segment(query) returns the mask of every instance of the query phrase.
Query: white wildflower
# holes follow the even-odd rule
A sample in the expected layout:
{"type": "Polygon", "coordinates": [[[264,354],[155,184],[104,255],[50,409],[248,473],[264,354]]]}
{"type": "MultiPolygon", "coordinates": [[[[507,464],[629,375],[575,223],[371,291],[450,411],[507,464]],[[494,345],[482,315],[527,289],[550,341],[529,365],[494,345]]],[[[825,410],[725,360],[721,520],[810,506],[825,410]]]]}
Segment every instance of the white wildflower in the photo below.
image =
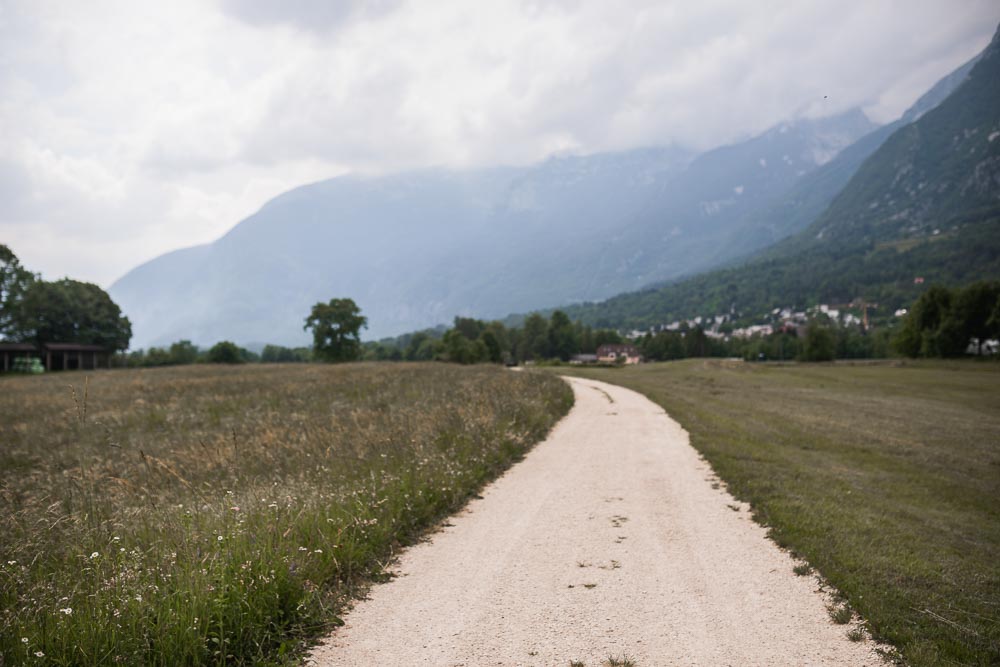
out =
{"type": "Polygon", "coordinates": [[[68,607],[64,608],[59,609],[60,612],[67,616],[72,614],[73,612],[72,608],[68,607]]]}
{"type": "Polygon", "coordinates": [[[36,651],[34,654],[36,657],[41,658],[45,656],[45,654],[41,651],[36,651]]]}
{"type": "Polygon", "coordinates": [[[96,552],[96,551],[92,553],[90,557],[91,559],[95,559],[99,557],[99,552],[96,552]]]}
{"type": "Polygon", "coordinates": [[[21,640],[21,642],[25,644],[29,643],[29,639],[26,637],[22,637],[21,640]]]}
{"type": "Polygon", "coordinates": [[[323,553],[322,549],[318,549],[314,550],[314,553],[321,554],[323,553]]]}
{"type": "Polygon", "coordinates": [[[217,540],[221,542],[224,539],[223,536],[219,535],[217,538],[217,540]]]}

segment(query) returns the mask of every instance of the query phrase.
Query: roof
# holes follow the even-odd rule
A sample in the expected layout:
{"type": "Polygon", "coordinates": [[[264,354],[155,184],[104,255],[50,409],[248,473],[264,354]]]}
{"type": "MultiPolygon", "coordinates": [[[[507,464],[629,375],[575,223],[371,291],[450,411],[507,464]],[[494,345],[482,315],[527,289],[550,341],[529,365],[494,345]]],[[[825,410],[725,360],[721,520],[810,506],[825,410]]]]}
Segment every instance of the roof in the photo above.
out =
{"type": "Polygon", "coordinates": [[[603,353],[614,352],[618,353],[621,352],[638,354],[638,349],[633,345],[625,343],[620,344],[612,343],[603,344],[597,348],[597,354],[600,355],[603,353]]]}
{"type": "Polygon", "coordinates": [[[107,348],[103,346],[88,344],[66,343],[46,343],[42,346],[45,350],[55,352],[59,351],[74,352],[108,352],[107,348]]]}
{"type": "Polygon", "coordinates": [[[28,352],[37,351],[38,347],[30,343],[17,343],[0,341],[0,352],[18,352],[23,351],[28,352]]]}

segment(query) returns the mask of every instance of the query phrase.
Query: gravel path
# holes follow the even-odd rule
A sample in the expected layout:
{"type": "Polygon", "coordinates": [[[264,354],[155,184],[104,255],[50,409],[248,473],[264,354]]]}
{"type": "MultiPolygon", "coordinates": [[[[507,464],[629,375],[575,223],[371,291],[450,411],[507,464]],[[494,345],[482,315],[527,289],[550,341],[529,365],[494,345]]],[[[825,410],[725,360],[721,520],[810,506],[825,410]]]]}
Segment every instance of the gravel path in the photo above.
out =
{"type": "Polygon", "coordinates": [[[747,508],[713,485],[714,473],[689,444],[688,434],[659,407],[635,392],[596,381],[570,379],[577,404],[546,440],[429,540],[406,551],[399,560],[396,579],[377,587],[345,617],[346,623],[312,653],[317,665],[429,665],[478,667],[488,665],[569,665],[572,660],[596,667],[610,656],[628,656],[637,667],[672,665],[879,665],[870,642],[850,642],[845,627],[831,623],[815,578],[794,576],[792,559],[765,538],[765,531],[751,520],[747,508]]]}

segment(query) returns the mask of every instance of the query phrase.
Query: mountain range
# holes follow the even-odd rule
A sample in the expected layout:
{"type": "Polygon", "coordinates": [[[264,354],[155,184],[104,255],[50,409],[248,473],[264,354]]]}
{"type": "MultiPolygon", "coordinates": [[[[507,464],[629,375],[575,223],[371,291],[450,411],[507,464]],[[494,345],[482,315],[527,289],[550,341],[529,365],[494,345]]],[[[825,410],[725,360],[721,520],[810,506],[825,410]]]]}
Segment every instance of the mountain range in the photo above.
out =
{"type": "MultiPolygon", "coordinates": [[[[133,322],[133,348],[188,338],[204,345],[223,339],[296,345],[307,340],[301,325],[312,304],[335,297],[353,297],[370,321],[366,337],[376,338],[436,325],[461,315],[490,318],[568,303],[593,301],[736,262],[793,234],[783,247],[803,249],[795,234],[826,219],[845,187],[902,130],[925,120],[974,70],[971,62],[940,82],[896,123],[878,128],[858,109],[827,118],[786,122],[746,141],[696,155],[675,146],[594,155],[555,157],[533,166],[461,170],[433,169],[375,177],[349,175],[298,188],[273,199],[214,243],[168,253],[134,269],[113,284],[108,291],[133,322]]],[[[592,319],[597,306],[578,306],[577,313],[592,319]]],[[[934,208],[923,204],[911,215],[927,215],[934,208]]],[[[911,178],[896,188],[920,188],[911,178]]]]}
{"type": "Polygon", "coordinates": [[[645,328],[681,318],[728,313],[756,317],[778,307],[851,302],[861,298],[885,315],[912,302],[929,285],[1000,279],[1000,30],[988,47],[975,59],[944,80],[899,121],[864,137],[822,168],[804,177],[784,200],[761,219],[789,221],[798,202],[802,210],[820,211],[803,229],[743,261],[684,280],[621,295],[602,302],[568,307],[567,312],[573,317],[598,326],[645,328]],[[820,208],[810,203],[821,192],[829,201],[820,208]],[[844,180],[843,188],[834,189],[838,180],[844,180]]]}

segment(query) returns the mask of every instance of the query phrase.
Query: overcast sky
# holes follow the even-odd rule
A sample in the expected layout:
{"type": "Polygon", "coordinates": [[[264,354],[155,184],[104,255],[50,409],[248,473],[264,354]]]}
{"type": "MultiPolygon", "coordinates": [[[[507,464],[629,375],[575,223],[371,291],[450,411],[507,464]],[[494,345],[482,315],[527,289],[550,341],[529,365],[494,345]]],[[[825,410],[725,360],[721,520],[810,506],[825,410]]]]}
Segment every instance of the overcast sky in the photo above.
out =
{"type": "Polygon", "coordinates": [[[379,172],[433,165],[465,166],[531,163],[556,152],[588,153],[673,142],[700,149],[732,142],[794,117],[828,115],[859,105],[878,123],[893,120],[934,82],[985,47],[1000,20],[1000,4],[993,0],[807,1],[685,0],[576,1],[362,0],[239,0],[103,1],[0,0],[0,243],[9,244],[25,265],[51,279],[67,276],[107,286],[135,265],[172,249],[213,241],[276,194],[299,185],[351,171],[379,172]]]}

